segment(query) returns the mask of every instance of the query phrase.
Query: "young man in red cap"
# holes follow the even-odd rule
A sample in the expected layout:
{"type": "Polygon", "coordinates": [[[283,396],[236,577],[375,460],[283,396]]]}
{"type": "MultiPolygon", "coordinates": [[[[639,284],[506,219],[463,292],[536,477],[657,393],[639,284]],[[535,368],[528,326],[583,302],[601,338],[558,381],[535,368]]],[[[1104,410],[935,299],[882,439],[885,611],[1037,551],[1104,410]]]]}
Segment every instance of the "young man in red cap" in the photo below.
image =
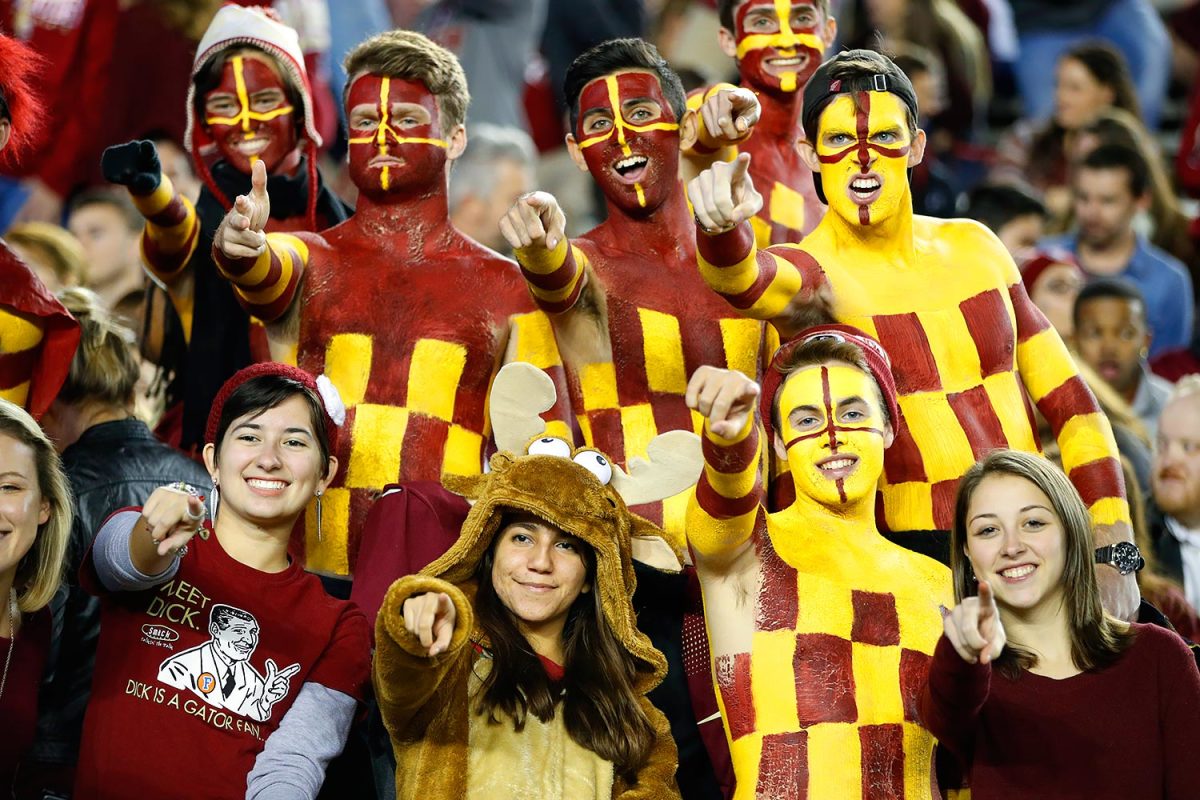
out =
{"type": "MultiPolygon", "coordinates": [[[[0,397],[25,408],[36,418],[46,411],[66,377],[79,339],[79,325],[22,260],[0,240],[0,397]]],[[[0,35],[0,168],[12,168],[28,151],[37,130],[40,110],[31,88],[33,77],[39,66],[38,59],[29,49],[13,38],[0,35]]]]}
{"type": "Polygon", "coordinates": [[[805,330],[776,353],[762,388],[739,373],[702,366],[688,384],[688,403],[704,417],[705,468],[689,510],[687,534],[701,582],[714,673],[741,797],[813,798],[859,797],[931,798],[940,796],[932,778],[933,737],[914,716],[916,698],[943,625],[937,603],[952,604],[951,575],[944,565],[885,540],[875,525],[876,488],[901,419],[888,356],[876,340],[849,326],[829,325],[805,330]],[[797,500],[783,511],[767,513],[760,469],[761,451],[756,406],[771,449],[788,462],[797,500]]]}

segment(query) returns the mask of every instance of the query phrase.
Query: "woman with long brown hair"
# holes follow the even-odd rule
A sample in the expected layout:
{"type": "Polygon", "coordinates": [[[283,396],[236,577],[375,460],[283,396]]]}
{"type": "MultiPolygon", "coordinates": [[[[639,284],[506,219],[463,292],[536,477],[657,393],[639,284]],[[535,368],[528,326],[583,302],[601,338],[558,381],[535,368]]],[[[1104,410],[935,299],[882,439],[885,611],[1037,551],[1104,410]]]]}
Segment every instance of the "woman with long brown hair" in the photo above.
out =
{"type": "MultiPolygon", "coordinates": [[[[495,797],[677,798],[676,752],[665,716],[644,697],[665,675],[666,661],[637,627],[631,600],[634,587],[633,541],[663,543],[661,529],[627,511],[623,495],[654,466],[629,477],[592,448],[573,450],[565,440],[547,436],[494,455],[484,476],[444,479],[447,487],[475,501],[455,545],[420,574],[400,578],[388,591],[376,623],[375,690],[396,758],[396,797],[438,800],[495,797]]],[[[498,387],[519,368],[537,371],[525,364],[512,364],[495,379],[498,387]]],[[[493,421],[501,392],[492,387],[493,421]]],[[[647,502],[644,490],[635,500],[647,502]]]]}
{"type": "Polygon", "coordinates": [[[1002,449],[988,455],[968,471],[959,485],[952,535],[952,567],[957,607],[945,613],[944,629],[920,703],[920,719],[965,766],[974,798],[1074,796],[1183,798],[1196,796],[1189,760],[1200,742],[1200,674],[1186,645],[1174,632],[1154,626],[1123,622],[1104,614],[1095,572],[1099,569],[1139,570],[1140,559],[1127,543],[1095,551],[1086,507],[1065,475],[1041,456],[1002,449]]]}

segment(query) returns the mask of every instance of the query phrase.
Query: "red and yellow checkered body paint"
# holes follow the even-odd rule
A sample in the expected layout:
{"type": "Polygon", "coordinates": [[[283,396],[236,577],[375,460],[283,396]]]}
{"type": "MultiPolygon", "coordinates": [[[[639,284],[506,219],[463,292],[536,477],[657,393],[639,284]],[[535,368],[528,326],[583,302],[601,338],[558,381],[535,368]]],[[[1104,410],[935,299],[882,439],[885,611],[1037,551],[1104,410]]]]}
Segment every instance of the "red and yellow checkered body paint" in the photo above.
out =
{"type": "Polygon", "coordinates": [[[752,417],[739,435],[728,440],[704,430],[705,468],[688,514],[687,538],[698,556],[715,681],[737,780],[736,798],[829,800],[938,797],[933,771],[934,738],[918,723],[917,698],[942,627],[936,604],[953,602],[948,569],[885,541],[866,514],[859,531],[829,524],[832,512],[819,504],[800,501],[783,513],[765,513],[759,466],[759,429],[752,417]],[[706,564],[745,557],[734,554],[749,546],[756,562],[755,581],[728,588],[738,578],[709,576],[706,564]]]}
{"type": "Polygon", "coordinates": [[[1064,468],[1088,505],[1095,525],[1128,522],[1129,514],[1112,430],[1080,376],[1064,344],[1026,294],[1011,259],[992,235],[974,222],[916,219],[918,241],[927,242],[916,265],[897,264],[882,252],[878,260],[840,260],[831,236],[814,235],[801,246],[778,246],[758,251],[748,224],[716,237],[699,236],[698,258],[702,277],[737,309],[751,318],[786,321],[794,298],[811,296],[823,282],[832,290],[836,321],[858,327],[879,340],[891,357],[904,421],[886,455],[881,491],[884,523],[889,530],[948,530],[952,524],[953,502],[959,479],[985,452],[1003,447],[1038,453],[1039,445],[1028,396],[1052,425],[1063,454],[1064,468]]]}
{"type": "MultiPolygon", "coordinates": [[[[704,288],[691,267],[690,252],[673,252],[641,240],[631,228],[611,221],[580,238],[535,255],[523,250],[517,254],[536,303],[549,314],[567,366],[572,409],[585,441],[625,466],[632,457],[645,457],[647,445],[657,434],[676,429],[700,431],[701,418],[686,406],[685,393],[689,377],[701,364],[736,369],[757,380],[777,341],[760,322],[741,318],[704,288]],[[629,251],[635,240],[647,246],[646,255],[629,251]]],[[[688,492],[660,503],[637,507],[637,512],[662,525],[670,533],[682,535],[688,492]]],[[[660,235],[670,237],[669,223],[664,222],[660,235]]],[[[691,224],[684,216],[677,227],[686,230],[691,224]]]]}

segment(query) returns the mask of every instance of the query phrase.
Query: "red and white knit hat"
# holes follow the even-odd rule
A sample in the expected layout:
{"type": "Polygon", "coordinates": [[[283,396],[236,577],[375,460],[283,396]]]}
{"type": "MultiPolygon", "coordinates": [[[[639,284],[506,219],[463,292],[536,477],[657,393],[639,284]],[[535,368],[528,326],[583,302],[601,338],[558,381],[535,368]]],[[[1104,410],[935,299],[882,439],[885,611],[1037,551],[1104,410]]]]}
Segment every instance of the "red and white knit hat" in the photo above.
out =
{"type": "Polygon", "coordinates": [[[196,78],[212,60],[227,51],[243,46],[254,46],[274,57],[293,85],[299,87],[308,159],[309,187],[308,214],[311,226],[315,228],[316,168],[316,152],[323,142],[315,124],[311,84],[306,70],[297,32],[279,20],[273,10],[259,6],[247,7],[229,4],[219,10],[198,45],[189,86],[186,106],[187,122],[184,137],[185,149],[192,154],[195,165],[206,184],[226,209],[231,208],[231,201],[223,195],[212,180],[200,151],[212,141],[195,115],[196,78]]]}
{"type": "Polygon", "coordinates": [[[249,380],[266,375],[274,375],[292,380],[315,392],[319,398],[324,412],[324,420],[331,452],[336,451],[338,431],[346,420],[346,408],[337,389],[325,375],[315,377],[306,371],[296,367],[276,362],[260,362],[241,369],[226,381],[215,397],[206,426],[205,439],[207,443],[220,444],[215,442],[224,406],[233,392],[249,380]]]}

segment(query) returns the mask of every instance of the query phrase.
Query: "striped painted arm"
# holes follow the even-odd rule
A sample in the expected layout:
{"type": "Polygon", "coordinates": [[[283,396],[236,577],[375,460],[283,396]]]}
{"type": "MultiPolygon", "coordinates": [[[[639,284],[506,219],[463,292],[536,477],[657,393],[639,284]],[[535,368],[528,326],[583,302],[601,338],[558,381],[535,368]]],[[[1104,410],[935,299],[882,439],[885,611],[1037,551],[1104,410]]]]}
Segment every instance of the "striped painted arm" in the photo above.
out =
{"type": "Polygon", "coordinates": [[[588,262],[586,255],[564,237],[553,250],[548,250],[543,247],[518,248],[515,254],[534,301],[546,313],[560,313],[571,309],[579,298],[583,284],[583,278],[588,262]]]}
{"type": "Polygon", "coordinates": [[[691,148],[684,151],[684,157],[700,157],[709,161],[716,160],[729,161],[736,157],[738,152],[736,145],[725,144],[713,138],[708,132],[704,124],[703,117],[698,112],[705,102],[722,90],[734,90],[738,87],[726,82],[721,82],[708,87],[697,88],[688,94],[685,105],[689,111],[697,112],[697,138],[691,148]]]}
{"type": "Polygon", "coordinates": [[[1017,362],[1026,388],[1042,414],[1050,424],[1060,447],[1064,470],[1088,507],[1094,525],[1132,524],[1118,452],[1109,421],[1079,373],[1064,343],[1042,313],[1029,298],[1021,283],[1010,285],[1009,292],[1017,322],[1017,362]]]}
{"type": "Polygon", "coordinates": [[[689,544],[700,557],[715,558],[731,555],[750,538],[763,495],[760,467],[759,429],[754,415],[749,415],[743,430],[734,438],[726,439],[713,433],[705,421],[702,445],[705,464],[694,495],[689,504],[686,532],[689,544]]]}
{"type": "Polygon", "coordinates": [[[141,195],[130,192],[131,201],[147,221],[141,240],[141,250],[145,266],[154,276],[168,285],[178,278],[191,257],[198,243],[200,228],[198,217],[192,202],[175,190],[169,178],[163,174],[157,188],[149,194],[141,195]]]}
{"type": "Polygon", "coordinates": [[[221,274],[232,283],[239,301],[250,314],[267,323],[275,321],[282,317],[294,299],[309,256],[308,246],[295,235],[284,233],[267,233],[267,249],[255,259],[235,259],[227,257],[214,246],[214,260],[221,274]]]}

